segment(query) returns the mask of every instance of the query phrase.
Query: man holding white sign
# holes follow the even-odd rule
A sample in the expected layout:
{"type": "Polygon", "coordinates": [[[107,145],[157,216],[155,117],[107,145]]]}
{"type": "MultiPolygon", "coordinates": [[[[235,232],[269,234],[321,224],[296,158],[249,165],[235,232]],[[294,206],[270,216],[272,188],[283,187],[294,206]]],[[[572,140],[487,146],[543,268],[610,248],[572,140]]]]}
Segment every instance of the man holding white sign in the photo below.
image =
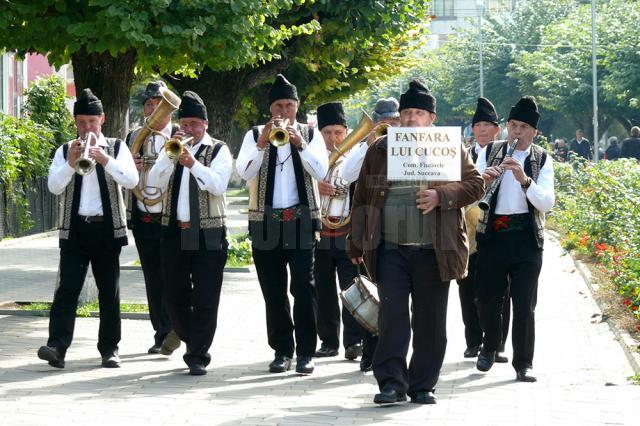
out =
{"type": "Polygon", "coordinates": [[[430,128],[436,118],[436,99],[420,81],[412,81],[407,92],[402,95],[400,102],[401,131],[397,132],[390,128],[388,137],[379,139],[367,151],[353,199],[351,231],[347,241],[348,254],[354,263],[365,262],[373,280],[377,281],[380,300],[378,347],[374,356],[373,370],[381,392],[374,397],[374,403],[385,404],[405,401],[408,393],[413,403],[432,404],[436,402],[434,392],[446,349],[446,313],[450,280],[464,277],[467,272],[468,245],[462,207],[478,200],[484,192],[483,180],[460,143],[460,136],[443,129],[430,128]],[[413,354],[408,367],[406,359],[413,329],[413,354]],[[392,146],[405,149],[392,152],[392,146]],[[403,171],[416,173],[402,176],[403,171]],[[413,316],[409,311],[410,300],[413,316]]]}

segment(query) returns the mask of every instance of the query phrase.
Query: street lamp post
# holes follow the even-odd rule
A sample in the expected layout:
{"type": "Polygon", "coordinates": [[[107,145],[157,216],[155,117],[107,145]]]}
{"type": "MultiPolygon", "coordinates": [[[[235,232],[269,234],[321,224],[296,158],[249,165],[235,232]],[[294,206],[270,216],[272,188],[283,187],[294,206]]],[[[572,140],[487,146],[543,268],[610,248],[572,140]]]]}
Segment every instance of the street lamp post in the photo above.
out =
{"type": "Polygon", "coordinates": [[[598,98],[597,77],[596,32],[596,15],[595,0],[591,0],[592,33],[592,70],[593,114],[593,125],[594,133],[593,137],[594,153],[594,161],[597,162],[599,158],[598,121],[598,98]]]}
{"type": "Polygon", "coordinates": [[[482,26],[482,21],[484,10],[484,0],[477,0],[478,18],[478,27],[479,49],[479,78],[480,96],[483,97],[484,95],[484,86],[483,63],[483,49],[482,26]]]}

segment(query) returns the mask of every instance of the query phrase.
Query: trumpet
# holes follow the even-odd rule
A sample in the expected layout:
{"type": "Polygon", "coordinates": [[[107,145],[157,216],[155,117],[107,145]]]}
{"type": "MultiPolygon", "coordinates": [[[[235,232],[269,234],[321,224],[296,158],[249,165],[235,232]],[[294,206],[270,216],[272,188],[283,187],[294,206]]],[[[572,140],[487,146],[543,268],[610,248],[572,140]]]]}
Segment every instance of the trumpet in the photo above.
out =
{"type": "MultiPolygon", "coordinates": [[[[484,211],[488,211],[490,207],[490,203],[492,198],[494,194],[501,182],[504,176],[504,169],[501,169],[501,174],[496,178],[492,181],[489,187],[486,191],[485,194],[479,202],[478,205],[479,208],[484,211]]],[[[508,148],[503,160],[507,158],[512,157],[514,151],[518,144],[519,140],[517,137],[511,143],[508,148]]]]}
{"type": "Polygon", "coordinates": [[[182,139],[175,138],[171,138],[166,141],[164,145],[164,149],[167,155],[170,159],[175,161],[182,153],[185,145],[191,142],[195,138],[191,137],[186,138],[182,139]]]}
{"type": "Polygon", "coordinates": [[[92,145],[91,142],[92,137],[95,141],[95,145],[97,145],[97,136],[92,132],[88,132],[83,139],[80,139],[84,145],[84,149],[81,157],[77,159],[74,166],[76,173],[82,176],[88,175],[92,173],[95,169],[95,165],[96,163],[94,159],[89,158],[89,150],[92,145]]]}
{"type": "Polygon", "coordinates": [[[286,128],[290,120],[286,119],[280,123],[282,124],[273,126],[269,134],[269,141],[272,145],[276,147],[280,147],[284,146],[289,143],[289,134],[286,128]]]}

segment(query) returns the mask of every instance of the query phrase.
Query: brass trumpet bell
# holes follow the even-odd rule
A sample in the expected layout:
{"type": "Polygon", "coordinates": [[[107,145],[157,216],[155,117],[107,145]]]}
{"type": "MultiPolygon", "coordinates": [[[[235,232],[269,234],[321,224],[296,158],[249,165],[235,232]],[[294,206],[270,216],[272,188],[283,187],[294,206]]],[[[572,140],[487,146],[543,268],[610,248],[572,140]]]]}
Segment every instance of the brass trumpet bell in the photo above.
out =
{"type": "Polygon", "coordinates": [[[84,144],[84,150],[82,156],[76,160],[75,165],[75,170],[78,175],[85,176],[91,174],[95,169],[95,160],[89,158],[89,150],[92,145],[91,142],[92,137],[96,142],[97,147],[97,136],[93,132],[89,132],[82,140],[84,144]]]}
{"type": "Polygon", "coordinates": [[[278,126],[273,126],[269,134],[269,141],[273,146],[278,147],[286,146],[289,142],[289,134],[286,128],[288,124],[288,119],[286,119],[278,126]]]}
{"type": "Polygon", "coordinates": [[[164,145],[164,149],[168,157],[172,160],[176,161],[182,153],[186,144],[190,142],[195,138],[189,137],[181,140],[177,138],[171,138],[166,141],[164,145]]]}

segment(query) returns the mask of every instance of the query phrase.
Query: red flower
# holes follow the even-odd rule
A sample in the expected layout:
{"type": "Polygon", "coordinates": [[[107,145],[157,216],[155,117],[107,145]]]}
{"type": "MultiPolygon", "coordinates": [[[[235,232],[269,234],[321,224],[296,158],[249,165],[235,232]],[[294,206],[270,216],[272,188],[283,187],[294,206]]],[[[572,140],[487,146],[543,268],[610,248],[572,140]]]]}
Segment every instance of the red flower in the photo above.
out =
{"type": "Polygon", "coordinates": [[[606,243],[600,243],[594,242],[594,245],[597,250],[601,251],[605,251],[609,248],[608,247],[606,243]]]}
{"type": "Polygon", "coordinates": [[[632,303],[630,299],[625,299],[623,302],[624,305],[626,306],[630,306],[631,304],[632,303]]]}
{"type": "Polygon", "coordinates": [[[152,217],[151,216],[147,214],[148,215],[143,215],[141,219],[143,223],[150,223],[152,221],[152,217]]]}
{"type": "Polygon", "coordinates": [[[295,218],[294,210],[292,209],[286,209],[282,211],[282,220],[286,222],[294,220],[295,218]]]}

